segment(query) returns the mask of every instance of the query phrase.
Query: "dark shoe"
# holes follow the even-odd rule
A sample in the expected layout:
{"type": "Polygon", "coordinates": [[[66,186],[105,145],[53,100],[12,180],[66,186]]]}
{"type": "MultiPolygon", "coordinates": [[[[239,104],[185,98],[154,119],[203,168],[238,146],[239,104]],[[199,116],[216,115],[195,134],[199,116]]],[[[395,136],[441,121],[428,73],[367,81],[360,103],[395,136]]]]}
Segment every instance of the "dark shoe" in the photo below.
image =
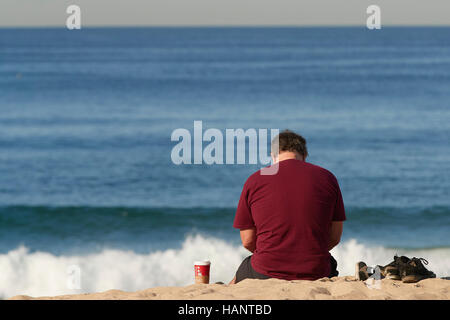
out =
{"type": "Polygon", "coordinates": [[[401,280],[401,278],[399,274],[399,270],[396,262],[394,259],[394,261],[385,266],[378,266],[383,277],[387,279],[396,280],[401,280]]]}
{"type": "Polygon", "coordinates": [[[355,270],[355,276],[356,280],[360,281],[364,281],[368,279],[370,275],[369,274],[367,268],[368,268],[366,264],[364,262],[360,261],[356,263],[355,270]]]}
{"type": "MultiPolygon", "coordinates": [[[[398,274],[389,272],[388,270],[387,272],[385,272],[384,276],[386,279],[395,280],[401,280],[401,276],[398,274]]],[[[398,270],[397,271],[398,273],[398,270]]]]}
{"type": "Polygon", "coordinates": [[[403,265],[399,269],[402,282],[407,283],[414,283],[424,279],[431,278],[436,278],[436,275],[431,271],[427,269],[424,265],[428,265],[428,261],[423,258],[418,258],[414,257],[405,264],[403,265]]]}
{"type": "Polygon", "coordinates": [[[401,277],[405,270],[409,268],[409,262],[412,260],[405,256],[400,256],[399,258],[396,254],[394,257],[394,261],[389,265],[392,265],[396,267],[398,271],[398,275],[401,277]]]}

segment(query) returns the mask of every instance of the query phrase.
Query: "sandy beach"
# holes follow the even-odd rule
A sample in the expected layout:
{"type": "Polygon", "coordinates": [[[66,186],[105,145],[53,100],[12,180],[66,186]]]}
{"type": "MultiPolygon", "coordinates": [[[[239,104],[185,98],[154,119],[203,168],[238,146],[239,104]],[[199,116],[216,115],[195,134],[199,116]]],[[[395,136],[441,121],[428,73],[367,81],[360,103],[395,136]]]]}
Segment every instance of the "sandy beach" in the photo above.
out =
{"type": "Polygon", "coordinates": [[[22,295],[15,296],[9,299],[16,300],[29,300],[33,299],[46,300],[187,300],[191,299],[198,300],[236,300],[240,299],[245,300],[258,299],[263,300],[310,299],[325,300],[359,300],[363,299],[396,300],[414,300],[439,299],[443,300],[450,299],[450,278],[432,279],[423,280],[417,283],[406,283],[385,279],[373,284],[360,281],[356,281],[354,277],[346,276],[345,277],[325,278],[314,281],[299,280],[295,281],[287,281],[275,279],[262,280],[250,279],[245,280],[235,285],[211,284],[196,284],[183,287],[157,287],[135,292],[127,292],[119,290],[110,290],[106,292],[42,297],[33,297],[22,295]]]}

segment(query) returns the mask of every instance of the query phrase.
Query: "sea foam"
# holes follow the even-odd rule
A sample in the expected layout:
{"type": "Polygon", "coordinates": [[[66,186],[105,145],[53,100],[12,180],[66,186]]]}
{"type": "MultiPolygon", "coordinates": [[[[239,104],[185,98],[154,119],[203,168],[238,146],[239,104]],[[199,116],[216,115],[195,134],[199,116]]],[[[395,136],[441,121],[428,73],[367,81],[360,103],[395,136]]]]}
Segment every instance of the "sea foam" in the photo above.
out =
{"type": "MultiPolygon", "coordinates": [[[[192,284],[194,280],[193,261],[208,258],[211,262],[211,282],[222,281],[226,283],[232,279],[239,264],[249,253],[242,247],[232,245],[221,239],[196,234],[187,237],[180,248],[141,254],[130,251],[111,249],[105,249],[100,252],[84,255],[64,255],[58,256],[45,252],[31,252],[23,246],[0,255],[0,297],[5,298],[21,294],[40,296],[97,292],[112,289],[135,291],[157,286],[182,286],[192,284]],[[75,266],[80,269],[80,289],[71,289],[70,285],[72,276],[68,272],[75,266]]],[[[333,257],[337,258],[340,275],[353,275],[355,261],[362,260],[371,265],[389,263],[395,253],[411,256],[424,257],[430,261],[429,268],[439,276],[450,276],[450,248],[409,251],[366,246],[354,240],[349,240],[332,250],[333,257]]]]}

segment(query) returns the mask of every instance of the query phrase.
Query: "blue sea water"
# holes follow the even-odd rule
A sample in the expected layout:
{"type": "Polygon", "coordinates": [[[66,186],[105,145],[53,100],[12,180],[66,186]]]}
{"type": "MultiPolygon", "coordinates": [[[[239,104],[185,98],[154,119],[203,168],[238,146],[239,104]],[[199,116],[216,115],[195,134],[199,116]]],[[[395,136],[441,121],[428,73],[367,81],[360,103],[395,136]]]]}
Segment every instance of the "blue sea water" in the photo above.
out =
{"type": "Polygon", "coordinates": [[[0,271],[0,297],[23,293],[37,295],[73,292],[65,286],[66,266],[75,263],[83,269],[83,292],[111,289],[137,290],[156,285],[178,285],[192,282],[192,261],[205,256],[213,261],[213,279],[227,282],[246,253],[239,245],[238,232],[232,228],[235,208],[245,179],[260,167],[253,165],[174,165],[171,160],[171,132],[179,127],[193,131],[193,121],[202,120],[204,128],[266,128],[293,129],[307,138],[310,157],[308,161],[332,170],[340,183],[347,212],[342,245],[333,250],[343,274],[351,274],[355,261],[362,259],[374,264],[389,263],[394,253],[424,256],[430,261],[430,268],[440,276],[449,276],[450,269],[450,28],[389,28],[373,31],[362,28],[88,28],[71,31],[63,29],[0,29],[0,271]]]}

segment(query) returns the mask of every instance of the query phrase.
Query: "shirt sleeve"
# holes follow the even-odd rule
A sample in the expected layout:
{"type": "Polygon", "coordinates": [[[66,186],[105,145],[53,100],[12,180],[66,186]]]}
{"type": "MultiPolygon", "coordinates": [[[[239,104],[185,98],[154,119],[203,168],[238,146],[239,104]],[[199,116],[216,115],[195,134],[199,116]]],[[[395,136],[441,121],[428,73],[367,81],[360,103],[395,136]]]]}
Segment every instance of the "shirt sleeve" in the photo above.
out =
{"type": "Polygon", "coordinates": [[[234,228],[242,230],[247,229],[254,228],[255,224],[252,217],[249,202],[249,191],[247,183],[246,183],[243,188],[238,205],[233,225],[234,228]]]}
{"type": "Polygon", "coordinates": [[[344,221],[346,220],[346,216],[345,211],[343,199],[339,185],[336,178],[335,183],[336,183],[337,197],[336,203],[333,216],[332,221],[344,221]]]}

